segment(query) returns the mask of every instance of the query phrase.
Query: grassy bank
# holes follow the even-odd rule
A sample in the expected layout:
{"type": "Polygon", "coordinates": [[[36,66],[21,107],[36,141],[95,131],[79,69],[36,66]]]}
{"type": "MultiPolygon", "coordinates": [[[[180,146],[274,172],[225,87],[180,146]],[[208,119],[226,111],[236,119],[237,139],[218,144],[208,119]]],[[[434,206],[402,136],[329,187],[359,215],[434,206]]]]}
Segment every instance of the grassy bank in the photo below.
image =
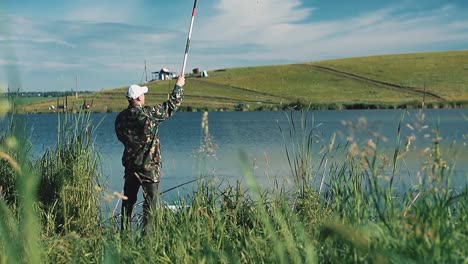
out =
{"type": "MultiPolygon", "coordinates": [[[[406,117],[395,130],[395,139],[386,139],[370,130],[364,120],[345,126],[352,132],[366,134],[368,138],[350,138],[346,146],[334,146],[334,135],[327,135],[331,140],[322,146],[317,144],[316,125],[312,116],[304,116],[299,120],[290,119],[289,129],[284,131],[285,159],[289,160],[293,188],[285,188],[281,182],[267,188],[259,186],[252,175],[252,166],[245,153],[240,154],[243,160],[243,182],[221,188],[217,181],[200,181],[193,193],[181,198],[178,207],[171,209],[162,206],[157,212],[152,232],[143,236],[138,226],[131,234],[119,234],[114,215],[101,214],[99,208],[106,205],[106,201],[118,199],[119,194],[108,194],[100,182],[99,158],[94,147],[93,127],[99,125],[90,123],[85,112],[78,115],[59,115],[57,145],[52,147],[37,160],[31,159],[21,125],[13,119],[10,128],[1,131],[0,146],[1,195],[0,204],[0,263],[200,263],[463,263],[467,261],[468,251],[467,205],[468,201],[467,186],[454,186],[451,182],[456,161],[456,146],[448,152],[441,151],[438,143],[439,135],[436,128],[426,128],[422,114],[415,128],[415,137],[410,139],[399,138],[406,117]],[[424,154],[425,161],[414,178],[415,186],[401,186],[400,179],[407,174],[398,167],[412,151],[424,154]],[[394,155],[386,156],[379,147],[379,141],[390,140],[394,142],[394,155]],[[422,149],[413,149],[415,139],[428,142],[422,149]],[[320,156],[312,155],[314,148],[323,149],[320,156]]],[[[204,135],[200,144],[200,176],[206,176],[210,168],[203,168],[203,160],[212,156],[214,150],[205,115],[203,121],[204,135]]]]}
{"type": "MultiPolygon", "coordinates": [[[[356,109],[419,108],[423,105],[429,108],[468,107],[468,67],[467,63],[468,51],[450,51],[446,52],[423,53],[366,57],[284,65],[222,69],[208,71],[209,78],[202,78],[192,75],[187,75],[186,94],[182,111],[200,111],[204,110],[215,111],[225,110],[232,111],[240,104],[244,105],[240,110],[280,110],[308,108],[310,106],[314,109],[356,109]],[[337,71],[326,71],[317,66],[331,68],[337,71]],[[356,75],[354,76],[346,75],[341,72],[356,75]]],[[[78,111],[85,102],[92,105],[90,111],[101,112],[115,112],[127,107],[124,96],[126,87],[113,89],[104,90],[92,95],[83,95],[79,97],[58,98],[44,102],[33,103],[21,107],[17,110],[24,112],[49,112],[50,105],[68,104],[68,111],[78,111]]],[[[166,99],[175,81],[154,81],[146,84],[150,91],[147,97],[148,103],[159,103],[166,99]]]]}

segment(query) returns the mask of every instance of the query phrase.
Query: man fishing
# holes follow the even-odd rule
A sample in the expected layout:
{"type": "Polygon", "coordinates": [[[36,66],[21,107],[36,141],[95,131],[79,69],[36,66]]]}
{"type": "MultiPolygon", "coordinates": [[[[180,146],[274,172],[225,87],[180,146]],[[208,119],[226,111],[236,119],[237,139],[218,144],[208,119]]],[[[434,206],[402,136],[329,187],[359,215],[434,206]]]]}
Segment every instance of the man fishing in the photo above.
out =
{"type": "Polygon", "coordinates": [[[125,169],[124,195],[128,198],[122,201],[122,216],[121,229],[125,230],[129,229],[133,207],[137,200],[137,196],[140,185],[142,186],[144,199],[143,206],[144,229],[147,230],[151,225],[150,218],[154,213],[157,206],[158,198],[158,189],[161,176],[161,158],[160,145],[158,133],[158,125],[163,121],[172,116],[181,104],[183,97],[183,87],[185,84],[185,71],[197,4],[197,0],[195,0],[193,6],[191,20],[185,50],[181,73],[168,100],[157,106],[144,106],[145,102],[145,93],[149,92],[146,86],[131,85],[128,89],[126,96],[129,103],[129,107],[118,114],[115,123],[115,129],[118,139],[124,144],[124,150],[122,158],[122,163],[125,169]]]}
{"type": "Polygon", "coordinates": [[[121,227],[122,231],[129,229],[131,220],[132,210],[137,200],[137,196],[140,186],[142,186],[144,199],[143,208],[144,229],[147,230],[150,225],[150,216],[153,214],[158,202],[158,189],[161,176],[161,155],[159,138],[158,133],[158,125],[163,121],[171,117],[180,105],[183,99],[185,81],[185,77],[182,73],[178,78],[168,100],[157,106],[145,106],[145,95],[148,91],[147,86],[131,85],[125,94],[129,104],[127,108],[118,114],[115,121],[115,131],[119,140],[123,143],[124,147],[122,159],[122,163],[125,169],[124,180],[124,195],[128,198],[122,201],[121,213],[122,217],[121,227]]]}

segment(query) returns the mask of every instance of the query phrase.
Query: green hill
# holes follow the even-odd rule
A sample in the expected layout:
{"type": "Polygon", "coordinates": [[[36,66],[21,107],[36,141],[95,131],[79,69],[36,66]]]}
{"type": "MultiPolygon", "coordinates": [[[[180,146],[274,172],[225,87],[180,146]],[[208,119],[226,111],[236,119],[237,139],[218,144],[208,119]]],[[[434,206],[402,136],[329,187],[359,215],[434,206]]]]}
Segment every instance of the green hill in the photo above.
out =
{"type": "MultiPolygon", "coordinates": [[[[186,93],[182,110],[192,111],[197,109],[220,110],[234,110],[236,105],[248,105],[250,110],[287,109],[298,105],[304,107],[309,106],[314,109],[375,108],[420,107],[424,101],[426,107],[468,107],[468,50],[457,51],[421,53],[362,57],[283,65],[221,69],[208,72],[209,78],[202,78],[187,74],[185,90],[186,93]]],[[[77,110],[85,101],[92,104],[91,111],[119,111],[127,106],[124,96],[126,87],[122,87],[77,98],[67,98],[68,109],[77,110]]],[[[145,84],[150,88],[145,102],[157,104],[164,100],[174,85],[173,81],[156,81],[145,84]]],[[[51,101],[34,103],[24,106],[19,110],[29,112],[45,112],[51,104],[56,104],[57,99],[51,101]]],[[[60,102],[65,102],[61,97],[60,102]]]]}

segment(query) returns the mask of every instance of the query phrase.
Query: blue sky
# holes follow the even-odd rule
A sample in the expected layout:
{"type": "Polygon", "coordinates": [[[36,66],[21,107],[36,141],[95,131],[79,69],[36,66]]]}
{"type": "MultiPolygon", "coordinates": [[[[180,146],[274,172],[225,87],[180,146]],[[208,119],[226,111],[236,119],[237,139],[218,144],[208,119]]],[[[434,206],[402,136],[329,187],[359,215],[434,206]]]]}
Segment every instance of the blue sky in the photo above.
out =
{"type": "MultiPolygon", "coordinates": [[[[223,68],[290,63],[348,57],[400,53],[468,49],[468,1],[412,0],[399,1],[289,0],[199,0],[186,71],[196,68],[211,70],[223,68]]],[[[139,83],[143,78],[145,59],[149,73],[165,67],[180,73],[193,4],[192,0],[159,1],[143,0],[122,1],[118,0],[76,0],[72,1],[54,0],[0,0],[0,84],[5,89],[8,83],[14,88],[20,88],[25,91],[59,91],[74,88],[77,76],[79,90],[99,90],[139,83]]]]}

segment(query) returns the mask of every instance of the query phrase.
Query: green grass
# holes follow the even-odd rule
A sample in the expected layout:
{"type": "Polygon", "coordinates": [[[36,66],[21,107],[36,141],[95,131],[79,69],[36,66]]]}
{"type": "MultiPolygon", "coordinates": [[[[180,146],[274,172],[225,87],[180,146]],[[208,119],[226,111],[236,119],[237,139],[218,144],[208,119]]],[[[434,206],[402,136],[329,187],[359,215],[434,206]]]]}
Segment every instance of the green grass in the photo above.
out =
{"type": "MultiPolygon", "coordinates": [[[[346,128],[354,135],[345,146],[335,146],[332,134],[330,142],[319,145],[313,116],[302,115],[299,120],[289,119],[289,129],[282,130],[286,152],[285,157],[290,165],[293,188],[279,182],[268,188],[259,186],[252,175],[253,168],[245,153],[241,153],[243,182],[223,187],[216,181],[200,181],[193,193],[180,197],[179,208],[172,210],[161,206],[157,212],[150,232],[143,237],[138,227],[131,234],[119,234],[115,215],[101,215],[97,207],[106,206],[105,201],[117,198],[99,187],[99,161],[93,141],[93,127],[100,124],[91,124],[85,113],[74,116],[59,114],[57,146],[53,146],[38,160],[30,159],[28,145],[20,124],[13,118],[11,128],[0,131],[0,189],[0,263],[269,263],[466,263],[468,254],[468,210],[468,186],[455,186],[451,181],[457,160],[457,149],[467,142],[461,142],[448,151],[441,149],[438,143],[440,137],[437,127],[414,132],[420,141],[429,133],[428,144],[417,150],[399,135],[407,116],[402,115],[400,125],[395,128],[395,138],[389,139],[394,149],[390,155],[378,146],[384,139],[367,127],[365,120],[359,120],[358,124],[347,123],[346,128]],[[400,182],[407,172],[398,170],[412,152],[421,153],[422,164],[417,174],[411,176],[416,184],[411,186],[401,186],[400,182]],[[320,155],[311,155],[316,148],[322,150],[320,155]],[[318,189],[314,183],[318,181],[323,183],[318,189]],[[364,139],[357,135],[368,135],[364,139]]],[[[202,161],[213,156],[215,149],[208,130],[208,116],[204,115],[202,126],[204,137],[200,140],[202,161]]],[[[207,175],[206,163],[201,162],[198,169],[201,177],[207,175]]],[[[421,114],[417,120],[422,128],[425,120],[421,114]]]]}
{"type": "MultiPolygon", "coordinates": [[[[209,71],[209,78],[200,78],[188,75],[186,83],[185,96],[182,110],[211,109],[221,109],[232,110],[239,102],[249,104],[250,110],[261,109],[289,109],[299,102],[306,107],[311,104],[323,109],[420,107],[424,96],[407,89],[397,90],[379,86],[375,84],[318,69],[314,65],[324,66],[383,82],[388,82],[398,85],[415,87],[422,91],[430,92],[440,96],[447,101],[426,97],[425,102],[427,107],[443,107],[466,106],[468,99],[468,51],[449,51],[447,52],[422,53],[342,59],[297,64],[236,68],[209,71]]],[[[124,97],[126,87],[104,90],[93,95],[83,95],[78,98],[68,97],[69,110],[77,111],[84,102],[93,103],[92,112],[115,112],[125,108],[127,103],[124,97]]],[[[158,81],[147,84],[150,90],[146,102],[157,104],[165,100],[175,81],[158,81]]],[[[17,109],[23,112],[47,112],[50,105],[57,105],[57,98],[49,101],[23,105],[17,109]]],[[[65,98],[60,98],[59,104],[64,103],[65,98]]]]}
{"type": "MultiPolygon", "coordinates": [[[[285,102],[291,102],[303,98],[304,101],[315,103],[342,103],[365,102],[393,102],[403,100],[403,96],[396,92],[377,89],[371,85],[321,72],[305,65],[286,65],[282,66],[273,66],[235,69],[231,69],[226,72],[217,73],[213,73],[209,79],[210,82],[243,87],[259,92],[266,92],[276,95],[285,102]]],[[[413,97],[405,100],[414,100],[417,98],[413,97]]]]}
{"type": "Polygon", "coordinates": [[[18,106],[22,106],[37,103],[46,101],[50,101],[51,99],[52,98],[40,97],[17,97],[15,101],[17,105],[18,106]]]}
{"type": "Polygon", "coordinates": [[[468,100],[468,51],[453,51],[449,52],[444,52],[422,53],[365,57],[334,60],[319,62],[314,64],[330,67],[351,73],[382,81],[389,82],[405,86],[410,86],[423,88],[440,95],[449,100],[468,100]]]}

